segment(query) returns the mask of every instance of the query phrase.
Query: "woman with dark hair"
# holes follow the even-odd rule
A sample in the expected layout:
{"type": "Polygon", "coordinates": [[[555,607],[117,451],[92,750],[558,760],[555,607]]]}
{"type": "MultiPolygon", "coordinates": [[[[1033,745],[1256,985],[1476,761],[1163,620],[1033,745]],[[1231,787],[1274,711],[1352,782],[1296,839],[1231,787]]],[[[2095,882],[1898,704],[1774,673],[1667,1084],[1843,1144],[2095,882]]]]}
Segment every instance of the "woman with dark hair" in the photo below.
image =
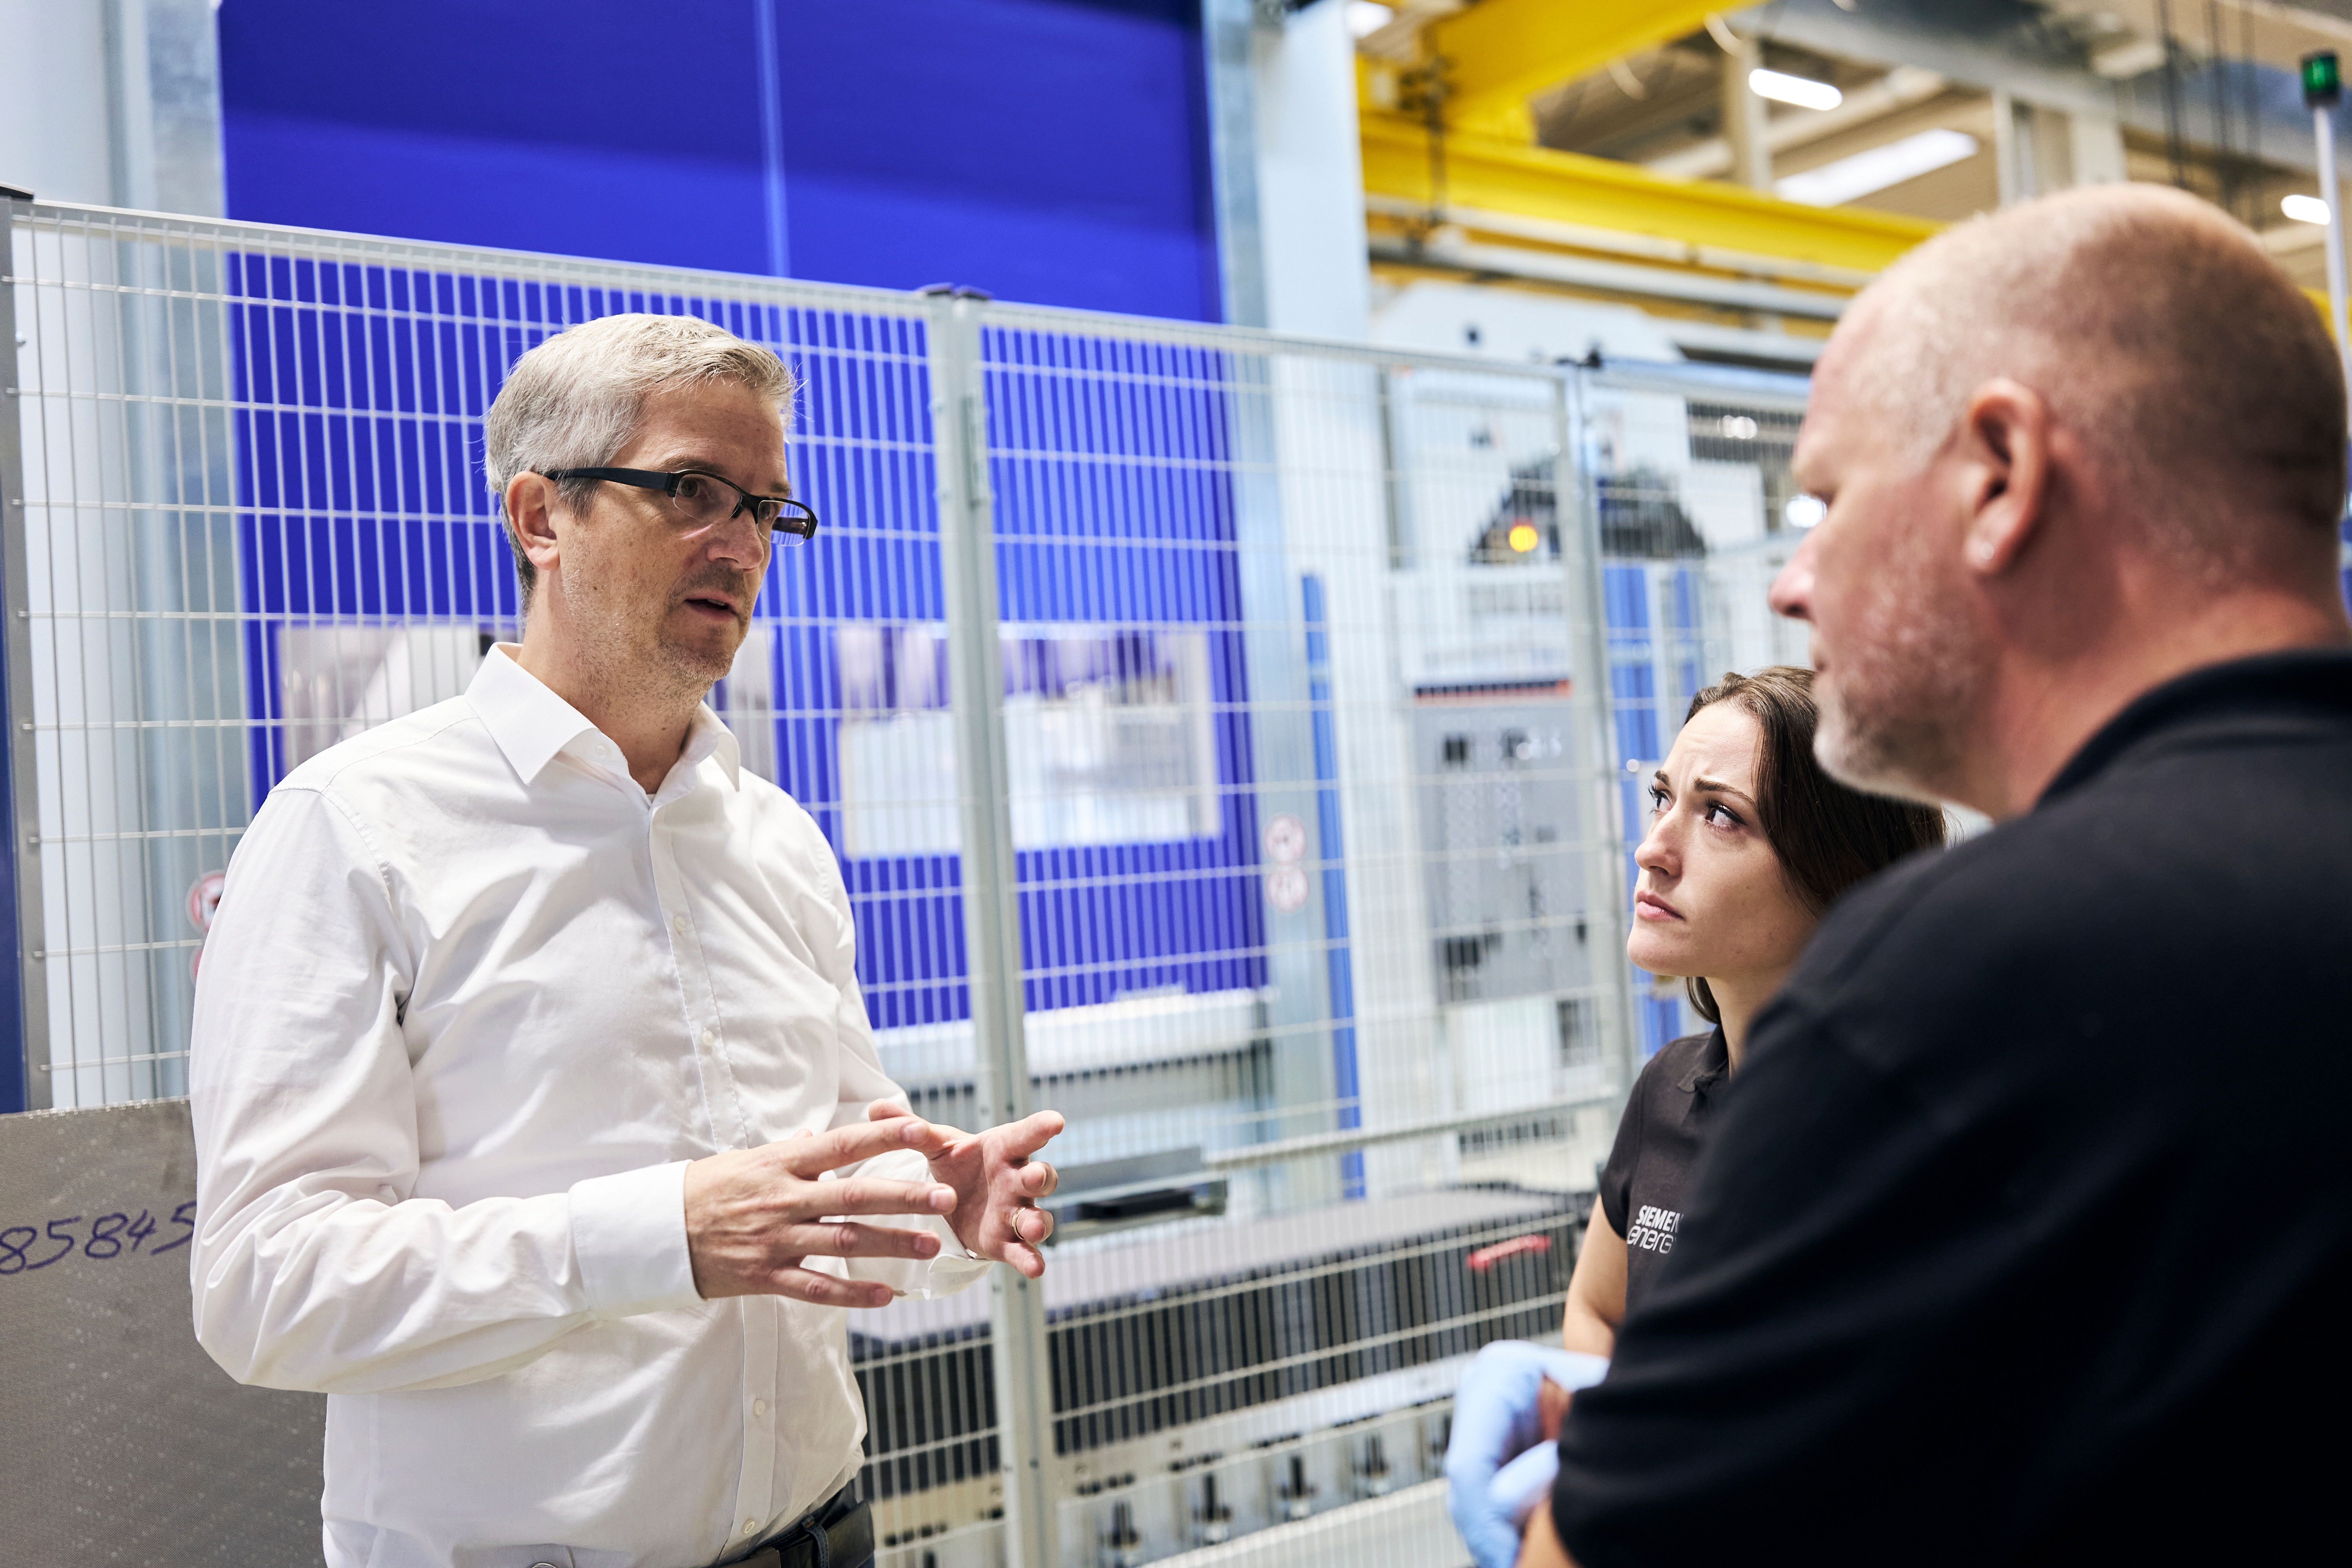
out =
{"type": "Polygon", "coordinates": [[[1679,735],[1651,783],[1652,817],[1634,858],[1640,871],[1628,957],[1653,974],[1683,977],[1694,1007],[1716,1027],[1667,1044],[1645,1065],[1632,1090],[1569,1287],[1561,1350],[1504,1340],[1485,1346],[1460,1383],[1446,1465],[1451,1511],[1480,1568],[1507,1568],[1517,1556],[1526,1515],[1549,1496],[1558,1458],[1552,1443],[1572,1392],[1604,1375],[1621,1323],[1674,1247],[1702,1136],[1744,1054],[1751,1022],[1789,975],[1831,904],[1851,887],[1912,853],[1944,842],[1944,817],[1932,808],[1861,795],[1827,777],[1812,758],[1817,713],[1811,671],[1783,667],[1725,678],[1695,696],[1679,735]]]}
{"type": "Polygon", "coordinates": [[[1639,969],[1684,979],[1693,1007],[1716,1028],[1666,1044],[1643,1068],[1629,1098],[1570,1286],[1563,1334],[1566,1349],[1607,1357],[1625,1315],[1673,1247],[1701,1138],[1727,1079],[1739,1068],[1751,1020],[1789,974],[1830,905],[1850,887],[1914,852],[1944,843],[1944,816],[1934,808],[1863,795],[1825,775],[1812,756],[1817,713],[1809,670],[1778,666],[1748,677],[1731,673],[1695,696],[1683,728],[1651,783],[1649,827],[1634,856],[1639,873],[1628,955],[1639,969]]]}

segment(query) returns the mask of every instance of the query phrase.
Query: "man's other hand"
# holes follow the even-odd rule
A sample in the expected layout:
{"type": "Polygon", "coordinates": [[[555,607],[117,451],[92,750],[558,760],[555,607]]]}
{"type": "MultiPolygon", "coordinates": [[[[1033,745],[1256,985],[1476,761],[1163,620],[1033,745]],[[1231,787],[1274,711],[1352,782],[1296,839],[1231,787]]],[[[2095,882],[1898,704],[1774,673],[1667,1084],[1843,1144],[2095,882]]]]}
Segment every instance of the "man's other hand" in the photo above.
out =
{"type": "Polygon", "coordinates": [[[909,1147],[933,1157],[943,1143],[940,1130],[905,1114],[694,1161],[685,1172],[686,1226],[696,1289],[706,1299],[773,1293],[827,1306],[877,1308],[896,1299],[888,1284],[846,1279],[801,1267],[807,1257],[931,1258],[942,1244],[929,1230],[858,1223],[855,1215],[944,1215],[958,1206],[956,1191],[933,1182],[902,1182],[865,1177],[822,1181],[824,1173],[909,1147]]]}
{"type": "Polygon", "coordinates": [[[1489,1343],[1476,1357],[1457,1387],[1444,1465],[1452,1516],[1479,1568],[1510,1568],[1519,1555],[1522,1521],[1549,1493],[1558,1455],[1546,1430],[1548,1414],[1555,1434],[1559,1409],[1546,1411],[1546,1383],[1570,1393],[1601,1381],[1609,1363],[1604,1358],[1516,1341],[1489,1343]]]}
{"type": "MultiPolygon", "coordinates": [[[[1059,1177],[1050,1164],[1032,1158],[1066,1126],[1059,1112],[1045,1110],[975,1134],[940,1124],[930,1124],[941,1145],[929,1155],[932,1176],[951,1187],[957,1198],[949,1221],[964,1247],[980,1258],[1008,1263],[1031,1279],[1042,1277],[1045,1264],[1039,1247],[1055,1228],[1053,1215],[1035,1207],[1036,1201],[1055,1192],[1059,1177]]],[[[870,1125],[886,1126],[895,1120],[917,1120],[904,1108],[886,1100],[869,1105],[870,1125]]]]}

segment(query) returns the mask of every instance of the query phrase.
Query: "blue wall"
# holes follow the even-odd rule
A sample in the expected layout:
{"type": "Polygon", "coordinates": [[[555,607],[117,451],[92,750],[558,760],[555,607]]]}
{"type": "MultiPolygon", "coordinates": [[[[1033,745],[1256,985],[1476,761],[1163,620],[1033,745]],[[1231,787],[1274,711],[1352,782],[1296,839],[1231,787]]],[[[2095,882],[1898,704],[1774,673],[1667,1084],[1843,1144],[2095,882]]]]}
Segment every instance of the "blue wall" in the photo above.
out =
{"type": "Polygon", "coordinates": [[[1198,0],[772,0],[782,158],[772,167],[763,125],[758,0],[669,0],[659,7],[613,0],[420,0],[398,7],[320,5],[312,0],[226,0],[219,14],[226,188],[231,217],[452,242],[897,288],[953,279],[1011,300],[1188,319],[1221,320],[1198,0]],[[772,176],[782,194],[779,233],[768,222],[772,176]]]}

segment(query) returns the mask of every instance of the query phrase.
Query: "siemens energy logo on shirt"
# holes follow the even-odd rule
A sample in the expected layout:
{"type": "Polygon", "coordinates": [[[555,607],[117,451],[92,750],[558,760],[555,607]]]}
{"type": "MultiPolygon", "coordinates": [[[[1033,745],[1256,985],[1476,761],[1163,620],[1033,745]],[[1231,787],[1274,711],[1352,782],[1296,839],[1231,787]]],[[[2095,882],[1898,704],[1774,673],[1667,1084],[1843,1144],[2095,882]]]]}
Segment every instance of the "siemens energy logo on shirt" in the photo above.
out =
{"type": "Polygon", "coordinates": [[[1625,1240],[1628,1248],[1654,1251],[1662,1255],[1671,1252],[1681,1216],[1680,1211],[1661,1208],[1655,1205],[1643,1205],[1640,1207],[1634,1221],[1629,1227],[1625,1240]]]}

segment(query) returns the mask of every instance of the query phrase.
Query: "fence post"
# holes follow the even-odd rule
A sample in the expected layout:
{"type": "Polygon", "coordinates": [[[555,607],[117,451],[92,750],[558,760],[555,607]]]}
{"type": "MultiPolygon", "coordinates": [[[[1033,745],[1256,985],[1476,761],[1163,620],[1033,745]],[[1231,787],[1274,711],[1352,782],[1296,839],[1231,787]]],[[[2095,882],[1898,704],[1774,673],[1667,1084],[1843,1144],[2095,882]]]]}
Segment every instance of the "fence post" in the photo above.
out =
{"type": "Polygon", "coordinates": [[[1597,491],[1582,460],[1583,411],[1580,372],[1564,366],[1554,384],[1553,409],[1557,450],[1552,479],[1568,607],[1582,619],[1576,657],[1582,672],[1574,701],[1584,716],[1582,747],[1591,763],[1591,821],[1598,855],[1587,860],[1586,914],[1591,935],[1586,948],[1597,993],[1598,1034],[1615,1072],[1614,1108],[1622,1112],[1640,1065],[1632,1007],[1630,972],[1624,953],[1630,894],[1623,883],[1624,846],[1619,822],[1622,789],[1612,722],[1613,702],[1597,491]]]}
{"type": "MultiPolygon", "coordinates": [[[[0,900],[0,920],[13,930],[13,1007],[0,1007],[16,1026],[23,1110],[48,1109],[54,1101],[47,1038],[38,834],[39,823],[31,652],[32,646],[23,430],[26,398],[17,334],[14,205],[30,194],[0,186],[0,356],[5,394],[0,394],[0,601],[5,607],[4,714],[8,735],[5,810],[0,810],[11,837],[1,864],[8,875],[12,898],[0,900]]],[[[0,1079],[0,1110],[8,1110],[5,1082],[0,1079]]]]}
{"type": "MultiPolygon", "coordinates": [[[[1025,1045],[1019,913],[1002,707],[1003,682],[991,492],[987,474],[986,405],[978,311],[983,299],[968,290],[933,290],[928,331],[933,439],[957,763],[961,899],[975,1053],[977,1124],[982,1128],[1027,1114],[1032,1095],[1025,1045]]],[[[1055,1513],[1044,1459],[1051,1451],[1050,1366],[1043,1289],[1008,1267],[991,1270],[991,1335],[1009,1563],[1015,1568],[1059,1568],[1055,1513]]]]}

